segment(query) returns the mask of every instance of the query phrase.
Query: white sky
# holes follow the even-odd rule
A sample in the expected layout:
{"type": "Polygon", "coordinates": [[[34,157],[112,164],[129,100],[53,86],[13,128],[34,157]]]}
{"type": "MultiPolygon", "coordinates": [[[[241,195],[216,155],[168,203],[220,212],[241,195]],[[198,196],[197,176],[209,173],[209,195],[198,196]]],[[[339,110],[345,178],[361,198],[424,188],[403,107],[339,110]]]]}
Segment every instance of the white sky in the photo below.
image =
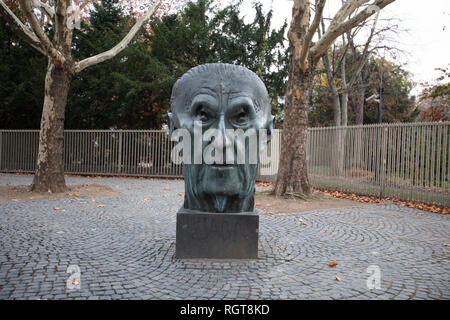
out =
{"type": "MultiPolygon", "coordinates": [[[[397,0],[384,8],[380,14],[380,23],[383,18],[393,17],[401,20],[399,24],[404,31],[398,33],[395,45],[407,53],[397,56],[398,62],[405,64],[405,69],[411,72],[413,80],[418,83],[425,82],[433,82],[441,74],[433,68],[439,67],[443,68],[450,65],[450,0],[431,0],[427,1],[419,0],[397,0]]],[[[259,0],[263,3],[265,11],[272,7],[274,11],[273,20],[273,27],[278,27],[282,25],[285,19],[290,23],[293,1],[291,0],[259,0]]],[[[326,16],[333,13],[337,9],[342,0],[328,0],[324,12],[326,16]]],[[[253,18],[252,0],[244,0],[241,13],[250,19],[253,18]]],[[[419,87],[412,91],[418,93],[419,87]]]]}

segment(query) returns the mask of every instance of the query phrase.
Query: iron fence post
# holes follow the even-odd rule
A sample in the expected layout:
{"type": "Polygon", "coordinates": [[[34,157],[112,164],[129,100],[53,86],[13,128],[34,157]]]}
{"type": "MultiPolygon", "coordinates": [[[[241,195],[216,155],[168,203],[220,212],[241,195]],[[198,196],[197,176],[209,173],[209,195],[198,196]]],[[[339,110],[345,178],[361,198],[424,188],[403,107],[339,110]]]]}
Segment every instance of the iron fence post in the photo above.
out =
{"type": "Polygon", "coordinates": [[[122,161],[122,131],[119,131],[119,135],[118,158],[118,167],[117,171],[119,175],[121,173],[122,161]]]}

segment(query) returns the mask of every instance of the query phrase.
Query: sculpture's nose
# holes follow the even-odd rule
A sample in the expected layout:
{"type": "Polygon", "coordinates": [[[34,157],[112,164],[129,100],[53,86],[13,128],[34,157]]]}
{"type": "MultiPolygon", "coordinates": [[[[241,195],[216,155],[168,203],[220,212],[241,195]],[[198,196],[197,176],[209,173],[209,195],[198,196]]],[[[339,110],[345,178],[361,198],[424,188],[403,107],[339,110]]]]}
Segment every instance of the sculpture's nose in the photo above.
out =
{"type": "Polygon", "coordinates": [[[222,163],[220,164],[225,164],[229,162],[229,161],[225,160],[231,156],[229,154],[227,157],[227,149],[230,149],[232,146],[232,138],[228,136],[227,131],[225,116],[221,114],[217,124],[217,135],[212,143],[214,148],[215,152],[220,153],[224,156],[220,157],[218,157],[222,159],[222,163]]]}
{"type": "Polygon", "coordinates": [[[222,114],[219,119],[218,128],[219,131],[221,135],[222,139],[223,146],[224,148],[232,146],[231,145],[231,138],[228,136],[227,131],[225,119],[225,116],[222,114]]]}

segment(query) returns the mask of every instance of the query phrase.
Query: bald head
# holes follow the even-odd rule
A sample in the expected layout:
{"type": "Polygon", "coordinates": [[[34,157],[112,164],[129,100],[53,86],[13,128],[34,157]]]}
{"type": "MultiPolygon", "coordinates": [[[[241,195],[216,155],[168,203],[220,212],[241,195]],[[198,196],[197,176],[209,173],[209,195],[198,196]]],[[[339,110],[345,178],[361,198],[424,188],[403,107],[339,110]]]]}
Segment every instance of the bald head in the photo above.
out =
{"type": "Polygon", "coordinates": [[[171,109],[173,116],[173,123],[176,128],[189,128],[191,125],[191,120],[198,120],[196,118],[199,107],[206,108],[210,111],[209,117],[215,114],[226,113],[236,108],[243,107],[250,116],[250,121],[255,129],[265,128],[269,128],[272,121],[270,100],[265,86],[261,79],[252,71],[244,67],[230,64],[218,63],[206,64],[195,67],[186,72],[175,84],[172,91],[171,102],[171,109]]]}

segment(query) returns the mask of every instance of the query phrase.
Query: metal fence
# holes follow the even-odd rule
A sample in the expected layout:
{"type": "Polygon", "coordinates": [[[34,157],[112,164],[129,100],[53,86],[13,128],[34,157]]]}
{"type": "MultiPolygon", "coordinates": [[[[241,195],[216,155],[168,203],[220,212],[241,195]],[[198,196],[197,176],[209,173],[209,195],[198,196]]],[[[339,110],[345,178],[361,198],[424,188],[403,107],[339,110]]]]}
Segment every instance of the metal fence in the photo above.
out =
{"type": "Polygon", "coordinates": [[[388,124],[321,128],[311,128],[308,133],[308,147],[307,152],[309,177],[312,185],[318,188],[337,190],[367,195],[374,195],[384,197],[395,197],[402,200],[411,200],[450,206],[449,178],[450,168],[449,154],[450,132],[449,128],[450,122],[431,123],[388,124]]]}
{"type": "MultiPolygon", "coordinates": [[[[171,160],[170,153],[174,144],[170,140],[168,131],[160,130],[65,130],[64,137],[64,164],[65,172],[71,174],[123,175],[128,175],[160,177],[182,177],[181,165],[174,164],[171,160]]],[[[39,130],[0,130],[0,171],[13,172],[34,172],[36,168],[39,136],[39,130]]]]}
{"type": "MultiPolygon", "coordinates": [[[[317,188],[337,190],[360,194],[382,196],[394,196],[403,200],[413,200],[448,206],[450,205],[449,176],[450,171],[449,150],[450,137],[449,122],[431,123],[390,124],[340,127],[312,128],[308,129],[307,157],[309,178],[312,185],[317,188]]],[[[173,145],[166,130],[65,130],[65,172],[72,174],[127,175],[162,177],[182,177],[182,166],[171,161],[171,152],[173,145]]],[[[0,130],[0,172],[34,172],[36,167],[39,130],[0,130]]],[[[274,130],[271,141],[260,157],[259,178],[273,178],[277,174],[281,142],[281,130],[274,130]]]]}

